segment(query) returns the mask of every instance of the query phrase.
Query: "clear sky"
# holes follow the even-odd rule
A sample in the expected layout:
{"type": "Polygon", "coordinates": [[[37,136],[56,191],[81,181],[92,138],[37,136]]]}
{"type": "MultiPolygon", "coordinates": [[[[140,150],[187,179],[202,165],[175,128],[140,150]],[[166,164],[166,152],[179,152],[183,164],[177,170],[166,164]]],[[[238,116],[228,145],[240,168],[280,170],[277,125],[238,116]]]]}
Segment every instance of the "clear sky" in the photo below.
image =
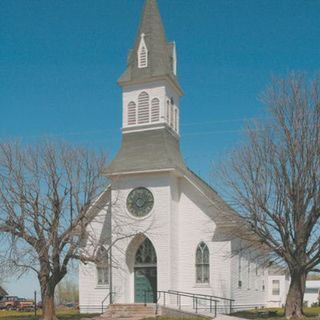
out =
{"type": "MultiPolygon", "coordinates": [[[[95,148],[104,149],[112,158],[118,149],[121,139],[121,91],[116,81],[125,68],[127,52],[133,45],[144,0],[0,0],[0,139],[19,138],[26,142],[32,143],[43,137],[52,136],[95,148]]],[[[264,117],[263,108],[258,97],[273,75],[284,75],[293,70],[304,71],[311,75],[320,70],[320,0],[158,0],[168,40],[176,40],[178,52],[178,77],[185,94],[181,103],[181,143],[183,155],[189,167],[206,179],[210,181],[210,162],[222,159],[229,148],[241,141],[244,121],[253,117],[264,117]]],[[[30,296],[38,284],[29,276],[18,281],[13,280],[6,284],[11,294],[30,296]]]]}

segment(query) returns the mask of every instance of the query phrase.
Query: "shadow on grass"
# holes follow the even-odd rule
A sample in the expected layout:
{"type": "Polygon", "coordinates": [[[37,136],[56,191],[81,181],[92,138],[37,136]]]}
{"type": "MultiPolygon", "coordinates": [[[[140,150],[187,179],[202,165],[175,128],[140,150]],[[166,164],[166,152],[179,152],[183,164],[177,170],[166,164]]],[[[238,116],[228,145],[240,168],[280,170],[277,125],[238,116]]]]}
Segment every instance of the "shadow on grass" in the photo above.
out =
{"type": "MultiPolygon", "coordinates": [[[[78,320],[86,318],[86,319],[96,317],[100,315],[101,314],[58,314],[57,316],[59,320],[78,320]]],[[[40,315],[36,317],[29,314],[21,315],[9,315],[11,314],[2,315],[0,311],[0,320],[40,320],[41,318],[41,316],[40,315]]]]}
{"type": "MultiPolygon", "coordinates": [[[[271,320],[275,320],[286,319],[284,315],[284,309],[282,308],[266,308],[262,309],[244,311],[241,311],[233,313],[232,316],[248,319],[252,319],[271,320]],[[268,313],[269,311],[272,312],[276,312],[276,315],[269,316],[263,315],[260,314],[263,313],[268,313]]],[[[320,307],[314,307],[312,308],[305,308],[304,310],[305,318],[308,319],[314,319],[312,318],[320,319],[320,307]]]]}

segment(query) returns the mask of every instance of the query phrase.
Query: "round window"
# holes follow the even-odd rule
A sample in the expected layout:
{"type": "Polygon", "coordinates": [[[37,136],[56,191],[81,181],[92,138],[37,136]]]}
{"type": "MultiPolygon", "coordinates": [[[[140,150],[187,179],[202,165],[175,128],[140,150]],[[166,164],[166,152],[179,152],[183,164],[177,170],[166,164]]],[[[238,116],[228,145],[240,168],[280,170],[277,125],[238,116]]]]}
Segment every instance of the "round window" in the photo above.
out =
{"type": "Polygon", "coordinates": [[[143,217],[150,213],[153,207],[154,203],[154,199],[152,193],[147,189],[143,187],[139,187],[131,191],[127,198],[127,205],[128,211],[132,214],[137,217],[143,217]]]}

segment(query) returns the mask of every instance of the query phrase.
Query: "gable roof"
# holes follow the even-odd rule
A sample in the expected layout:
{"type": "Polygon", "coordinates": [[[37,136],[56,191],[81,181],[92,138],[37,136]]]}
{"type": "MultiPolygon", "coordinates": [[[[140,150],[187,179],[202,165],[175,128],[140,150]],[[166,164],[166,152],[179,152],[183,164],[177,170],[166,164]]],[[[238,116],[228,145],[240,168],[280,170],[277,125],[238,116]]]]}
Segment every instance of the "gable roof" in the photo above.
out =
{"type": "Polygon", "coordinates": [[[221,235],[226,236],[230,236],[234,233],[235,229],[238,229],[242,227],[247,227],[244,218],[239,215],[235,210],[231,208],[219,194],[206,182],[200,177],[188,168],[184,173],[186,178],[190,180],[194,184],[198,187],[199,191],[210,201],[218,212],[215,221],[217,228],[215,237],[220,238],[221,235]]]}

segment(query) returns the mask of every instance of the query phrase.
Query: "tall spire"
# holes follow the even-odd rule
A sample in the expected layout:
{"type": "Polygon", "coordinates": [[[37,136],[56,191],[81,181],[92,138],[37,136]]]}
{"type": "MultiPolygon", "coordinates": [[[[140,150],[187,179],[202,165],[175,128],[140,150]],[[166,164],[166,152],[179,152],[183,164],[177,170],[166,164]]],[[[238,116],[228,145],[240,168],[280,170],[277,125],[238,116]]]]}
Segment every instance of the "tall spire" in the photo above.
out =
{"type": "Polygon", "coordinates": [[[174,43],[168,43],[166,39],[165,32],[156,0],[145,0],[145,3],[142,16],[135,43],[134,48],[129,51],[128,62],[127,68],[119,80],[119,84],[122,85],[133,82],[140,82],[144,80],[150,80],[161,77],[169,77],[181,91],[175,73],[175,47],[174,43]],[[147,52],[147,66],[142,68],[139,63],[139,49],[141,49],[141,41],[144,41],[147,52]]]}

